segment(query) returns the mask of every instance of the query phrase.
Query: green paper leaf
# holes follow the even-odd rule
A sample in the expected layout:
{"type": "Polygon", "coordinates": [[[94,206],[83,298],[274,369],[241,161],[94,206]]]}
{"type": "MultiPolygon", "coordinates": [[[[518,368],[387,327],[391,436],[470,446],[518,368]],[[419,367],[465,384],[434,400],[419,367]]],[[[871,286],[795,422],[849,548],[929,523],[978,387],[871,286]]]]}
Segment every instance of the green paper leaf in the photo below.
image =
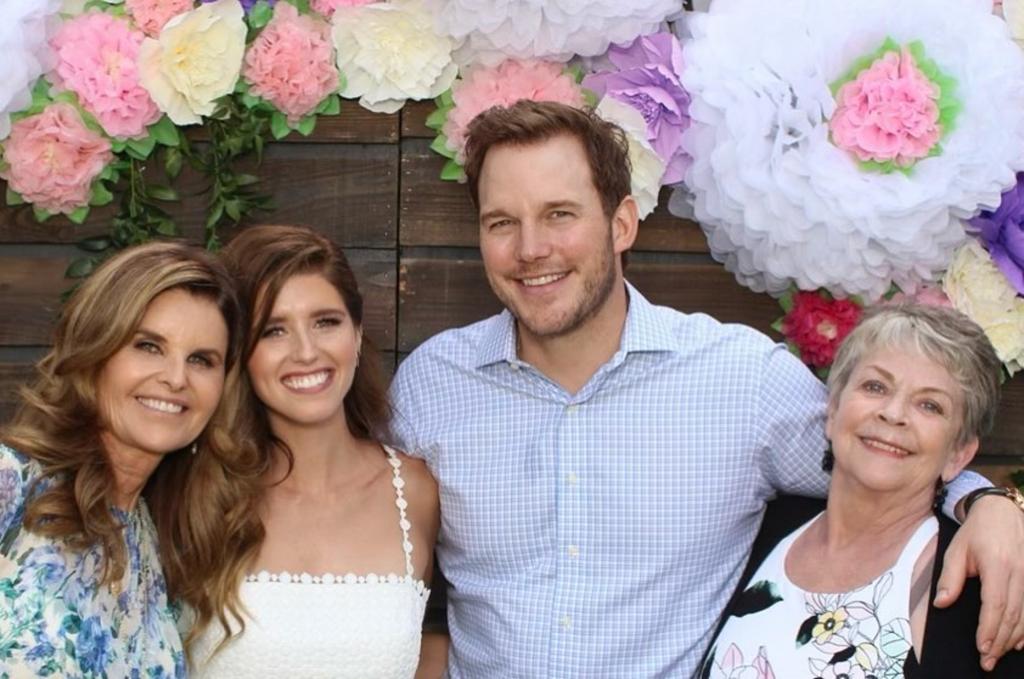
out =
{"type": "Polygon", "coordinates": [[[90,209],[88,205],[86,205],[78,208],[69,214],[67,216],[69,220],[76,224],[82,224],[87,217],[90,209]]]}
{"type": "Polygon", "coordinates": [[[173,237],[178,235],[178,229],[172,220],[164,218],[158,221],[157,224],[156,231],[161,235],[168,237],[173,237]]]}
{"type": "Polygon", "coordinates": [[[440,103],[440,107],[445,108],[453,108],[455,104],[453,97],[451,87],[449,89],[443,92],[438,98],[440,103]]]}
{"type": "Polygon", "coordinates": [[[788,313],[792,310],[794,303],[794,292],[791,288],[779,298],[779,303],[784,312],[788,313]]]}
{"type": "Polygon", "coordinates": [[[126,146],[126,141],[119,139],[112,139],[110,143],[113,152],[119,154],[125,150],[126,146]]]}
{"type": "Polygon", "coordinates": [[[170,147],[177,147],[180,143],[180,134],[179,130],[169,118],[165,114],[159,121],[148,128],[151,136],[157,143],[170,147]]]}
{"type": "Polygon", "coordinates": [[[317,112],[324,115],[331,115],[331,116],[340,114],[341,106],[341,102],[339,97],[333,94],[332,94],[323,101],[318,108],[317,112]]]}
{"type": "Polygon", "coordinates": [[[278,140],[282,139],[290,133],[291,129],[284,114],[280,112],[276,112],[272,115],[270,123],[271,131],[274,138],[278,140]]]}
{"type": "Polygon", "coordinates": [[[97,261],[91,257],[83,257],[71,261],[64,274],[66,278],[84,278],[91,274],[94,269],[97,261]]]}
{"type": "Polygon", "coordinates": [[[425,124],[427,127],[436,131],[440,131],[447,119],[447,111],[437,107],[426,119],[425,124]]]}
{"type": "Polygon", "coordinates": [[[34,217],[38,222],[42,223],[49,219],[53,214],[44,209],[34,205],[32,207],[34,217]]]}
{"type": "Polygon", "coordinates": [[[311,12],[311,8],[309,0],[291,0],[291,3],[298,9],[301,14],[308,14],[311,12]]]}
{"type": "Polygon", "coordinates": [[[23,197],[8,186],[6,188],[6,204],[10,206],[15,206],[25,204],[25,201],[23,197]]]}
{"type": "Polygon", "coordinates": [[[170,179],[176,178],[180,173],[183,163],[183,154],[179,148],[168,148],[166,152],[164,163],[164,168],[165,172],[170,179]]]}
{"type": "Polygon", "coordinates": [[[448,148],[447,143],[447,137],[440,133],[432,142],[430,146],[431,150],[449,159],[454,159],[456,155],[454,151],[448,148]]]}
{"type": "Polygon", "coordinates": [[[591,90],[584,88],[583,87],[581,91],[585,106],[589,108],[596,108],[599,100],[597,94],[591,90]]]}
{"type": "Polygon", "coordinates": [[[783,318],[779,318],[773,322],[769,327],[782,335],[784,331],[783,330],[783,322],[784,322],[783,318]]]}
{"type": "Polygon", "coordinates": [[[254,29],[259,29],[265,26],[271,19],[273,15],[273,10],[266,0],[260,0],[254,4],[248,15],[248,23],[254,29]]]}
{"type": "Polygon", "coordinates": [[[442,180],[447,181],[461,181],[465,179],[465,175],[463,167],[453,159],[449,159],[445,164],[440,175],[442,180]]]}
{"type": "Polygon", "coordinates": [[[139,160],[147,160],[155,147],[156,141],[153,135],[142,139],[129,139],[126,143],[126,148],[129,154],[139,160]]]}
{"type": "Polygon", "coordinates": [[[77,247],[88,252],[102,252],[111,247],[112,243],[111,239],[107,236],[94,236],[82,240],[77,243],[77,247]]]}
{"type": "Polygon", "coordinates": [[[577,84],[581,83],[585,75],[583,68],[578,64],[565,68],[565,74],[570,76],[577,84]]]}
{"type": "Polygon", "coordinates": [[[301,119],[295,128],[302,136],[309,136],[314,131],[316,123],[316,116],[310,115],[301,119]]]}
{"type": "Polygon", "coordinates": [[[146,190],[149,196],[158,200],[165,201],[175,201],[179,199],[178,193],[173,188],[160,185],[149,185],[146,190]]]}
{"type": "Polygon", "coordinates": [[[101,180],[93,183],[89,204],[93,206],[103,206],[108,204],[113,201],[114,195],[101,180]]]}

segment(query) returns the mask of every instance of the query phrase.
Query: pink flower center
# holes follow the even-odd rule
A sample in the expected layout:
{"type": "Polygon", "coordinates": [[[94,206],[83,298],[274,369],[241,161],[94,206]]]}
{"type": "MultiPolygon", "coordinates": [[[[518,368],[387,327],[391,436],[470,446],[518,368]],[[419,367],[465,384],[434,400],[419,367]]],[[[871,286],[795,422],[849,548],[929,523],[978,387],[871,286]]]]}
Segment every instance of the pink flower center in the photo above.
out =
{"type": "Polygon", "coordinates": [[[921,71],[909,49],[887,52],[840,89],[837,95],[837,109],[830,123],[833,140],[837,146],[852,153],[861,161],[884,163],[892,162],[901,167],[908,167],[931,153],[942,134],[938,101],[942,91],[921,71]]]}

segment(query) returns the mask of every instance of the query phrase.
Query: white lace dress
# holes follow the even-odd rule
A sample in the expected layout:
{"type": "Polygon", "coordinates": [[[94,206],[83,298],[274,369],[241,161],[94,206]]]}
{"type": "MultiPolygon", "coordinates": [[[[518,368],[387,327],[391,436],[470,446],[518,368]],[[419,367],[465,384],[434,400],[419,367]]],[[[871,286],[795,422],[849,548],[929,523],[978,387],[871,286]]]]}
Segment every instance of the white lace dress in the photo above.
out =
{"type": "Polygon", "coordinates": [[[223,637],[219,624],[210,625],[194,647],[192,677],[211,679],[233,679],[277,677],[387,679],[412,678],[419,660],[422,621],[429,592],[422,581],[413,578],[412,553],[400,461],[392,449],[386,449],[392,469],[406,568],[405,574],[320,575],[261,572],[247,577],[240,590],[241,600],[248,612],[245,631],[211,657],[211,653],[223,637]]]}

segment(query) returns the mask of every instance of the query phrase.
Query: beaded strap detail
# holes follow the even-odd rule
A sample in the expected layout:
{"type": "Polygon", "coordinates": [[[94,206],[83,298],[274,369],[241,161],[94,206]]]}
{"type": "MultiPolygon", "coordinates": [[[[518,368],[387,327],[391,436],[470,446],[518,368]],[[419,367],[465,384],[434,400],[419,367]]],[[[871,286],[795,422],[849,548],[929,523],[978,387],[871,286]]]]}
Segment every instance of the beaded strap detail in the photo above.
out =
{"type": "Polygon", "coordinates": [[[399,522],[403,538],[402,543],[406,564],[406,575],[411,578],[414,572],[412,560],[413,546],[409,538],[409,532],[411,525],[407,518],[406,510],[408,506],[403,490],[405,483],[400,474],[401,462],[394,450],[384,445],[393,473],[392,484],[395,489],[396,498],[395,503],[399,510],[399,522]]]}

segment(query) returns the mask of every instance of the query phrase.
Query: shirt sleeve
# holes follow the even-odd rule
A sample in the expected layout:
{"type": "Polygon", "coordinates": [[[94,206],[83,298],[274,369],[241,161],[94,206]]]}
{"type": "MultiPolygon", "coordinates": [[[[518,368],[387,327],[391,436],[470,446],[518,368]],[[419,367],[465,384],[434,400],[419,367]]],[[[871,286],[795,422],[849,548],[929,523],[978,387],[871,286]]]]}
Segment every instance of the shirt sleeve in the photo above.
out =
{"type": "Polygon", "coordinates": [[[415,358],[410,356],[399,367],[390,387],[389,394],[393,410],[393,416],[390,429],[391,445],[411,456],[427,460],[429,466],[431,461],[424,451],[417,433],[415,416],[418,411],[418,401],[417,386],[423,383],[413,376],[415,358]]]}
{"type": "Polygon", "coordinates": [[[758,451],[761,471],[771,491],[813,497],[825,497],[828,485],[828,476],[820,467],[827,444],[824,434],[827,398],[825,386],[807,367],[781,345],[774,345],[768,352],[764,361],[757,404],[757,431],[758,451]]]}

